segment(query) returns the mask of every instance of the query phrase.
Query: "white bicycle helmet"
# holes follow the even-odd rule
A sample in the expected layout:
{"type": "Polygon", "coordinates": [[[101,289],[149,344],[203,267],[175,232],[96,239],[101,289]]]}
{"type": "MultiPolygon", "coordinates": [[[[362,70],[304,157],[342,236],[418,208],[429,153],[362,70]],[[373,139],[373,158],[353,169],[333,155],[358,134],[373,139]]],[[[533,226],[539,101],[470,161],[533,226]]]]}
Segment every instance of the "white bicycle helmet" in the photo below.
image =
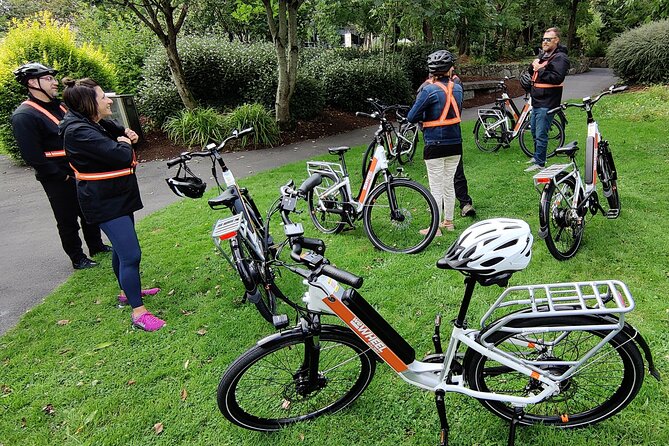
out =
{"type": "Polygon", "coordinates": [[[468,227],[450,247],[443,258],[438,261],[437,266],[444,269],[453,269],[469,275],[476,275],[489,277],[522,270],[529,264],[533,239],[529,225],[524,220],[504,218],[495,218],[482,221],[468,227]]]}

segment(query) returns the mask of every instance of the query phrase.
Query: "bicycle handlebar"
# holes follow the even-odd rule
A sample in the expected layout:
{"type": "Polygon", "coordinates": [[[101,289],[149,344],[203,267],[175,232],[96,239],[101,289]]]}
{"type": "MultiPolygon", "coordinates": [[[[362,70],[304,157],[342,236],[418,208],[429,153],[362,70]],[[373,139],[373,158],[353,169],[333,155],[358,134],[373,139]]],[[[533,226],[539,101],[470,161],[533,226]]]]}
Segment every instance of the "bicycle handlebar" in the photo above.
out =
{"type": "Polygon", "coordinates": [[[351,273],[328,264],[326,259],[320,255],[310,252],[302,254],[303,244],[297,243],[292,244],[291,258],[297,262],[307,266],[312,271],[317,275],[321,274],[357,289],[359,289],[363,284],[364,279],[351,273]]]}
{"type": "Polygon", "coordinates": [[[230,140],[238,139],[254,132],[253,126],[240,131],[234,130],[232,134],[221,142],[218,146],[212,143],[206,146],[207,150],[194,152],[183,152],[176,158],[171,159],[166,162],[168,169],[176,165],[187,162],[194,157],[202,157],[215,155],[213,153],[220,152],[230,140]]]}
{"type": "Polygon", "coordinates": [[[579,108],[584,109],[591,107],[596,103],[604,96],[608,94],[613,94],[617,93],[622,92],[628,89],[628,86],[622,86],[616,87],[612,86],[607,89],[594,98],[589,97],[589,96],[582,99],[582,103],[568,103],[566,102],[561,104],[557,107],[548,111],[548,113],[554,113],[560,110],[564,110],[569,107],[575,107],[579,108]]]}

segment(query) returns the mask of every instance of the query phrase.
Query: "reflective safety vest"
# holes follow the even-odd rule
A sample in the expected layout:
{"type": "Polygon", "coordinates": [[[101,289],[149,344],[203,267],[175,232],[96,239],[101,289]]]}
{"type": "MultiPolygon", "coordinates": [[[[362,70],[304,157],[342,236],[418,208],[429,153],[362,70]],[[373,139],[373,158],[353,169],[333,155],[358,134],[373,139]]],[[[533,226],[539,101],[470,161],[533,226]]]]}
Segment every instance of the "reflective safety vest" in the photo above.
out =
{"type": "MultiPolygon", "coordinates": [[[[554,88],[563,87],[563,84],[557,84],[537,83],[536,81],[538,77],[538,70],[535,70],[532,76],[532,78],[533,86],[537,88],[554,88]]],[[[539,64],[541,65],[539,69],[543,68],[555,57],[554,55],[550,57],[544,62],[539,64]]]]}
{"type": "MultiPolygon", "coordinates": [[[[43,114],[58,126],[61,121],[57,118],[50,112],[35,102],[34,101],[26,100],[22,104],[29,106],[33,108],[43,114]]],[[[65,150],[57,150],[53,151],[45,151],[44,153],[45,157],[50,158],[62,157],[66,156],[65,150]]],[[[67,113],[67,110],[61,103],[59,106],[63,113],[67,113]]]]}
{"type": "Polygon", "coordinates": [[[444,109],[439,119],[437,120],[423,122],[423,128],[452,125],[456,124],[461,122],[460,114],[457,102],[452,94],[454,82],[450,81],[447,86],[440,82],[432,81],[432,84],[437,86],[445,92],[446,98],[444,109]],[[448,114],[452,107],[455,112],[455,117],[451,118],[447,118],[448,114]]]}
{"type": "Polygon", "coordinates": [[[138,164],[134,151],[133,152],[133,158],[131,163],[131,167],[113,171],[103,172],[89,173],[85,173],[79,172],[70,162],[70,166],[73,170],[75,175],[76,180],[82,180],[93,181],[106,180],[130,175],[134,174],[136,165],[138,164]]]}

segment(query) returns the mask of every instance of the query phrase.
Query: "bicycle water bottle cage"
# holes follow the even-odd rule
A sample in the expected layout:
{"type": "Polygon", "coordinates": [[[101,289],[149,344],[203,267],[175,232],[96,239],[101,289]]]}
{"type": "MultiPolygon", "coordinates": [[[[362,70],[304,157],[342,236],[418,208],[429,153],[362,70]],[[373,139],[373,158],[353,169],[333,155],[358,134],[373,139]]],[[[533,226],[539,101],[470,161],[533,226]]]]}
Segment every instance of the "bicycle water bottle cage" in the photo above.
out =
{"type": "Polygon", "coordinates": [[[576,153],[579,149],[577,141],[572,141],[564,146],[560,147],[555,150],[556,155],[566,155],[571,158],[574,158],[576,153]]]}
{"type": "Polygon", "coordinates": [[[221,209],[225,207],[230,209],[234,207],[235,202],[240,199],[239,195],[234,187],[230,187],[218,196],[214,198],[208,200],[208,204],[212,209],[217,210],[221,209]]]}

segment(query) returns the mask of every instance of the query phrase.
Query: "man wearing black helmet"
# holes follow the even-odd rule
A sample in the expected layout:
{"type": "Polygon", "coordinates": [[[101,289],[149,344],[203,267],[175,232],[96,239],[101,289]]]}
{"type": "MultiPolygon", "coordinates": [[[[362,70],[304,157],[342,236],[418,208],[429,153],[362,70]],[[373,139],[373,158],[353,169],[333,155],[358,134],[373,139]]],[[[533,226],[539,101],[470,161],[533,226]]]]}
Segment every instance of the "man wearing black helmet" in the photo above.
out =
{"type": "Polygon", "coordinates": [[[463,97],[463,90],[461,86],[450,79],[453,71],[454,57],[449,51],[441,50],[429,55],[427,59],[428,69],[431,77],[418,92],[416,100],[406,118],[412,123],[421,122],[425,142],[424,151],[424,159],[426,164],[430,189],[440,209],[441,228],[450,231],[454,230],[453,218],[455,201],[454,176],[462,154],[462,140],[460,126],[460,113],[463,97]]]}
{"type": "Polygon", "coordinates": [[[560,32],[558,28],[550,28],[545,31],[542,40],[542,50],[538,58],[531,63],[528,70],[532,83],[531,87],[532,111],[530,118],[530,125],[535,147],[534,157],[528,162],[532,165],[524,171],[529,172],[542,169],[546,162],[546,151],[548,143],[548,134],[554,115],[547,112],[560,104],[563,90],[563,82],[570,66],[565,47],[559,44],[560,40],[560,32]]]}
{"type": "Polygon", "coordinates": [[[58,90],[57,71],[39,63],[27,63],[14,71],[15,79],[28,89],[28,98],[13,113],[11,119],[12,128],[22,157],[27,164],[34,168],[37,180],[42,184],[51,205],[56,222],[63,249],[69,257],[75,269],[84,269],[93,267],[98,264],[86,256],[82,249],[82,242],[79,236],[80,222],[82,231],[91,256],[101,252],[108,252],[112,248],[103,244],[98,225],[87,224],[83,218],[77,198],[74,174],[68,163],[63,146],[62,138],[58,134],[58,125],[67,110],[56,97],[58,90]]]}

